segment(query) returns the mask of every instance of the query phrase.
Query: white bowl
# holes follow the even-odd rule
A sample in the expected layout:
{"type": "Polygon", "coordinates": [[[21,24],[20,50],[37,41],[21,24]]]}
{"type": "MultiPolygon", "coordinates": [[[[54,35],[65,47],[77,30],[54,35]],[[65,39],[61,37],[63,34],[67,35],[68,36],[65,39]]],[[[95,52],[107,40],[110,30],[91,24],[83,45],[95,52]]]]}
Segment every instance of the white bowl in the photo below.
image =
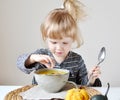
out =
{"type": "Polygon", "coordinates": [[[37,81],[38,85],[40,88],[41,89],[47,92],[52,92],[50,93],[58,92],[65,86],[68,81],[69,75],[69,70],[63,69],[53,69],[43,68],[45,69],[40,69],[34,72],[35,80],[37,81]],[[48,70],[53,71],[65,72],[63,73],[65,74],[40,74],[41,72],[46,71],[48,70]]]}

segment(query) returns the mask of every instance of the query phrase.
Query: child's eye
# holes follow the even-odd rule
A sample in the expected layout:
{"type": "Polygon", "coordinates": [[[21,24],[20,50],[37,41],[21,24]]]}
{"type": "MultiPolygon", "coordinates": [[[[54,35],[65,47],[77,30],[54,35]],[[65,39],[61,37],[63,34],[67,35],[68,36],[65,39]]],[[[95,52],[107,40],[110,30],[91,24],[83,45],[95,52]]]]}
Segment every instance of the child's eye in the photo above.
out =
{"type": "Polygon", "coordinates": [[[51,41],[52,44],[57,44],[57,42],[53,42],[51,41]]]}
{"type": "Polygon", "coordinates": [[[63,42],[63,44],[69,44],[67,42],[63,42]]]}

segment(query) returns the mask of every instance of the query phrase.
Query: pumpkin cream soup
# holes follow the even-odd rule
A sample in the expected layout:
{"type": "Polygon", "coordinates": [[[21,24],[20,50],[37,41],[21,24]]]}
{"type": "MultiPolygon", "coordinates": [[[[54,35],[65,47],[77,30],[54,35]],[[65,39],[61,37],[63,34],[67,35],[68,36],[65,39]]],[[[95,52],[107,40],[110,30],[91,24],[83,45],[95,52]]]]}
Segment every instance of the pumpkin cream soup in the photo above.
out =
{"type": "Polygon", "coordinates": [[[42,70],[44,71],[39,71],[38,74],[39,74],[52,75],[56,75],[65,74],[67,72],[56,70],[42,70]]]}

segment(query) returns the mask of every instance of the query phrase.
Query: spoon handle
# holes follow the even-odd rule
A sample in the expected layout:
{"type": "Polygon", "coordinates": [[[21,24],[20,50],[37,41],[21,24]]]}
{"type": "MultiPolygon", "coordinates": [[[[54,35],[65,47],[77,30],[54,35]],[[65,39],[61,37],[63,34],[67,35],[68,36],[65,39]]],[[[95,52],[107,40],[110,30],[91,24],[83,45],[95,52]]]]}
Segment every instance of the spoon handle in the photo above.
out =
{"type": "Polygon", "coordinates": [[[99,62],[98,61],[97,66],[99,66],[101,62],[99,62]]]}
{"type": "Polygon", "coordinates": [[[90,86],[90,81],[92,77],[92,73],[91,73],[88,80],[87,85],[88,86],[90,86]]]}

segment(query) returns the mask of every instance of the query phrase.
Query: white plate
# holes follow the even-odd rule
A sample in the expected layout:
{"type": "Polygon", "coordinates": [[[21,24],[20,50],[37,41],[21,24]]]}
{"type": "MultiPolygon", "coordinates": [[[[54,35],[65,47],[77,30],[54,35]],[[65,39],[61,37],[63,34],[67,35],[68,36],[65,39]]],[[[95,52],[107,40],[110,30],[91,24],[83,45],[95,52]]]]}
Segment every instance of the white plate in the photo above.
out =
{"type": "Polygon", "coordinates": [[[65,99],[66,94],[69,89],[74,88],[73,84],[67,83],[61,91],[56,93],[50,93],[46,92],[41,89],[39,88],[41,87],[35,86],[32,88],[24,92],[20,93],[20,95],[24,98],[22,99],[27,99],[27,100],[31,99],[38,100],[43,99],[41,100],[45,99],[58,98],[65,99]]]}

